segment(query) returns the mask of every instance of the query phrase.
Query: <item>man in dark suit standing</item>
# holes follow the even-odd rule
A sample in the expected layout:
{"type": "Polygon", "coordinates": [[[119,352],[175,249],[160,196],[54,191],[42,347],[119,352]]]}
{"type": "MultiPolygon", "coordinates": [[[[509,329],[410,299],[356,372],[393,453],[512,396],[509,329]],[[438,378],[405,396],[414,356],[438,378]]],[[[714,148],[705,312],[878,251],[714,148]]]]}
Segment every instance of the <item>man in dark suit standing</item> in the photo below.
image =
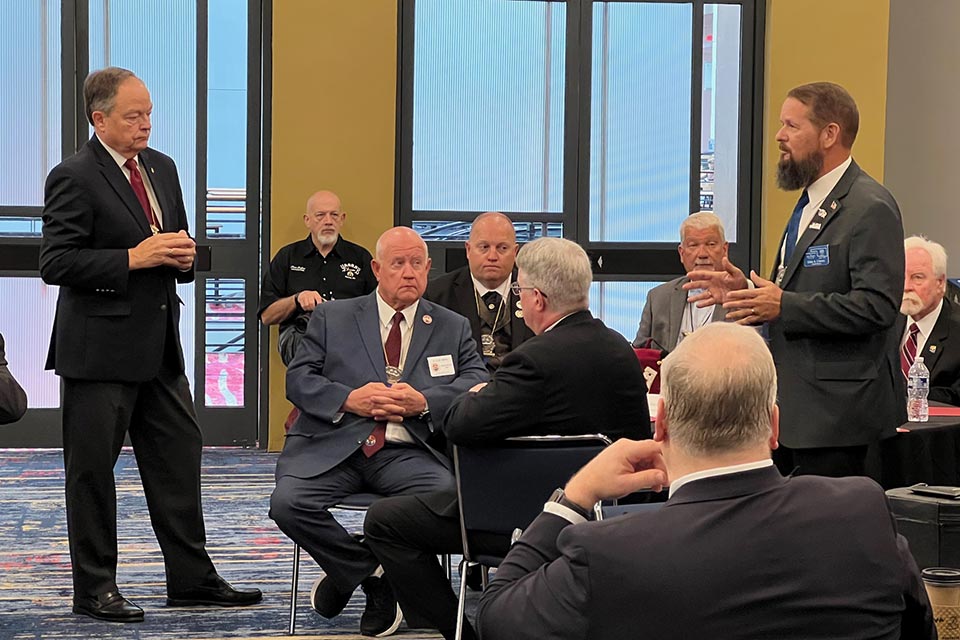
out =
{"type": "Polygon", "coordinates": [[[83,86],[86,114],[96,133],[79,152],[54,168],[47,177],[39,269],[44,282],[60,287],[47,367],[61,376],[63,387],[63,440],[66,477],[66,508],[74,587],[73,612],[101,619],[124,622],[143,620],[143,610],[124,598],[117,589],[116,500],[113,469],[127,432],[133,444],[151,519],[165,562],[168,606],[214,605],[233,606],[254,604],[262,598],[259,589],[236,590],[218,575],[206,551],[200,492],[200,463],[202,439],[186,377],[178,330],[179,304],[175,284],[194,280],[195,245],[189,234],[176,165],[169,157],[148,147],[152,104],[145,84],[128,70],[112,67],[90,73],[83,86]]]}
{"type": "Polygon", "coordinates": [[[900,319],[897,325],[901,337],[900,346],[901,371],[905,379],[916,356],[922,356],[930,374],[928,399],[960,407],[960,315],[952,303],[945,298],[947,255],[942,245],[918,236],[911,236],[904,241],[906,269],[900,319]]]}
{"type": "Polygon", "coordinates": [[[360,622],[361,634],[378,636],[396,631],[402,618],[389,584],[381,578],[377,560],[367,547],[345,531],[327,511],[349,495],[365,492],[392,495],[426,492],[454,484],[440,431],[443,416],[455,397],[489,377],[477,352],[466,318],[422,298],[430,266],[425,243],[410,227],[396,227],[385,232],[378,241],[372,267],[379,284],[373,293],[359,298],[328,301],[315,308],[299,350],[287,373],[287,397],[301,412],[287,436],[276,470],[277,484],[271,499],[270,515],[282,530],[312,556],[326,574],[313,585],[310,604],[325,619],[338,616],[359,584],[367,595],[367,605],[360,622]]]}
{"type": "Polygon", "coordinates": [[[782,238],[770,281],[751,273],[751,289],[742,271],[725,260],[723,272],[695,271],[685,287],[709,290],[693,298],[703,304],[722,302],[730,320],[753,325],[766,323],[780,384],[781,448],[773,455],[782,472],[834,476],[863,475],[868,445],[892,434],[906,419],[905,403],[897,390],[900,373],[895,353],[898,336],[895,326],[902,295],[903,231],[899,209],[892,195],[855,164],[850,153],[860,124],[856,104],[847,91],[836,84],[822,82],[799,86],[789,92],[779,115],[782,125],[776,136],[781,154],[777,172],[778,187],[785,190],[803,189],[782,238]]]}
{"type": "Polygon", "coordinates": [[[468,265],[435,279],[428,284],[424,297],[464,316],[469,320],[480,354],[491,374],[499,366],[505,355],[534,335],[523,321],[523,313],[518,296],[512,293],[510,288],[518,246],[512,221],[502,213],[487,212],[477,216],[471,226],[470,237],[465,243],[468,265]]]}
{"type": "Polygon", "coordinates": [[[25,392],[9,370],[5,356],[3,337],[0,333],[0,424],[5,424],[17,421],[25,414],[27,407],[27,400],[25,392]]]}
{"type": "MultiPolygon", "coordinates": [[[[455,400],[448,411],[443,428],[448,440],[457,445],[481,445],[514,436],[558,434],[563,435],[604,433],[612,439],[649,437],[649,413],[641,368],[627,340],[590,315],[588,294],[592,278],[590,262],[582,248],[567,239],[540,238],[522,247],[517,258],[518,277],[512,288],[522,302],[525,321],[536,336],[508,354],[487,385],[480,385],[455,400]]],[[[439,629],[446,639],[455,637],[457,601],[435,556],[442,553],[463,553],[456,492],[453,488],[424,495],[384,499],[371,506],[365,524],[366,539],[391,581],[407,617],[439,629]]],[[[475,532],[471,534],[471,548],[480,553],[506,554],[510,540],[475,532]]],[[[465,623],[463,638],[474,638],[472,627],[465,623]]]]}
{"type": "Polygon", "coordinates": [[[931,607],[905,539],[898,535],[882,489],[868,478],[783,477],[773,465],[769,451],[777,445],[779,416],[775,367],[767,347],[755,331],[729,323],[713,323],[684,340],[664,361],[654,442],[617,441],[569,480],[563,493],[552,499],[513,547],[480,600],[477,623],[483,640],[599,640],[717,638],[728,640],[752,638],[936,638],[931,607]],[[656,513],[640,512],[600,522],[583,523],[595,503],[643,488],[664,486],[669,478],[670,497],[656,513]]]}

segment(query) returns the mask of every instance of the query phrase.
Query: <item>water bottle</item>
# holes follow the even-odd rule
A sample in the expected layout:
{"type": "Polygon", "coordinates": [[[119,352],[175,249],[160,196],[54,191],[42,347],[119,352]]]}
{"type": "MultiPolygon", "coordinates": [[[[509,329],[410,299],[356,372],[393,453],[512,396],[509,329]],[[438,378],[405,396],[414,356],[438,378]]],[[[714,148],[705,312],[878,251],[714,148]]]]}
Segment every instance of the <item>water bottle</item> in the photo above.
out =
{"type": "Polygon", "coordinates": [[[908,421],[913,422],[928,422],[928,416],[929,372],[923,362],[923,357],[917,357],[908,372],[907,399],[907,405],[908,421]]]}

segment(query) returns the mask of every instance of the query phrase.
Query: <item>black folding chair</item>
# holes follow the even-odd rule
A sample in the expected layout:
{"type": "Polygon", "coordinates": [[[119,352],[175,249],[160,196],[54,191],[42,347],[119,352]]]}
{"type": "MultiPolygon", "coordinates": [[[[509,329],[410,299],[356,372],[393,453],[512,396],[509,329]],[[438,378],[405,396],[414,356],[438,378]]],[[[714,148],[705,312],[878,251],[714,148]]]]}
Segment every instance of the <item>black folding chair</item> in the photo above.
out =
{"type": "Polygon", "coordinates": [[[557,487],[563,487],[572,475],[611,442],[605,436],[597,434],[577,436],[533,436],[509,439],[491,446],[472,448],[454,447],[454,461],[458,495],[463,552],[456,635],[457,640],[462,637],[466,586],[466,567],[472,563],[485,567],[497,567],[504,558],[471,552],[467,532],[482,532],[511,538],[515,531],[527,527],[542,510],[543,505],[557,487]]]}

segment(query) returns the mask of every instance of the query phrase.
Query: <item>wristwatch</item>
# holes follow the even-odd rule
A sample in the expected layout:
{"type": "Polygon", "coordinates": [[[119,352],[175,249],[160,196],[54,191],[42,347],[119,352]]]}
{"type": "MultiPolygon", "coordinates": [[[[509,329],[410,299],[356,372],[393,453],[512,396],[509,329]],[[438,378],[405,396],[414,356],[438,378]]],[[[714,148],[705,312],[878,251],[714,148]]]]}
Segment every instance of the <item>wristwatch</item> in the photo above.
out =
{"type": "Polygon", "coordinates": [[[594,515],[593,509],[584,509],[583,507],[567,498],[562,488],[559,488],[554,491],[549,500],[549,502],[554,502],[573,511],[587,520],[592,520],[594,515]]]}

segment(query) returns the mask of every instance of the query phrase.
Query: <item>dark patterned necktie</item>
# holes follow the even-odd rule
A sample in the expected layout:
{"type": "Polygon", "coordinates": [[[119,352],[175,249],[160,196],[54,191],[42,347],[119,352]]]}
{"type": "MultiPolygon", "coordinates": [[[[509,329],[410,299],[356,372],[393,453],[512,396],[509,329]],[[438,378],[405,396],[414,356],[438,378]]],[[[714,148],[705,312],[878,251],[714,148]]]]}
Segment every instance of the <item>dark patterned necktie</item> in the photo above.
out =
{"type": "Polygon", "coordinates": [[[901,363],[901,369],[904,377],[908,378],[909,369],[913,364],[917,355],[918,341],[917,337],[919,332],[919,326],[914,322],[910,326],[908,335],[901,349],[900,357],[901,363]]]}
{"type": "MultiPolygon", "coordinates": [[[[401,349],[401,337],[400,324],[403,319],[403,314],[397,311],[393,318],[392,325],[384,344],[387,366],[399,368],[401,349]]],[[[371,457],[383,447],[385,442],[386,426],[385,422],[378,422],[372,432],[365,441],[363,452],[367,457],[371,457]]]]}
{"type": "Polygon", "coordinates": [[[130,171],[130,184],[146,216],[149,225],[152,227],[156,226],[155,219],[146,191],[144,183],[136,161],[133,157],[124,162],[124,167],[130,171]]]}

